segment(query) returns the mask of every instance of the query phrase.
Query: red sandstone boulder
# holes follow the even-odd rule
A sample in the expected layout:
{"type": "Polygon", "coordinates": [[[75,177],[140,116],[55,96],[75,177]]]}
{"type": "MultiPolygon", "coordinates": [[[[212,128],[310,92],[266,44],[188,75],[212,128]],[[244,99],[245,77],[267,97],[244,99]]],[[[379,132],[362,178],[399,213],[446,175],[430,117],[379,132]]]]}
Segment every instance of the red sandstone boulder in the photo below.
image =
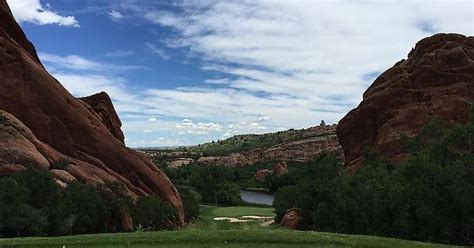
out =
{"type": "Polygon", "coordinates": [[[271,170],[265,169],[261,169],[263,170],[259,170],[256,172],[256,176],[255,176],[257,181],[259,181],[264,182],[267,176],[271,175],[272,173],[273,175],[273,171],[271,170]]]}
{"type": "Polygon", "coordinates": [[[303,218],[302,217],[298,209],[293,208],[288,210],[287,210],[280,224],[280,226],[281,226],[288,229],[296,230],[300,228],[300,225],[303,218]]]}
{"type": "Polygon", "coordinates": [[[281,161],[273,166],[273,175],[279,177],[283,175],[288,173],[288,167],[286,162],[285,161],[281,161]]]}
{"type": "MultiPolygon", "coordinates": [[[[0,109],[12,114],[7,118],[13,121],[15,127],[10,140],[18,140],[15,157],[22,158],[26,161],[35,160],[37,166],[49,168],[49,164],[61,160],[68,160],[70,164],[67,169],[68,173],[81,182],[93,184],[117,181],[125,185],[131,196],[135,197],[150,195],[157,195],[177,208],[182,225],[184,220],[182,204],[179,194],[168,178],[142,154],[126,147],[123,143],[119,129],[120,124],[109,98],[103,94],[89,98],[84,101],[75,98],[55,79],[46,71],[40,62],[34,48],[14,19],[5,0],[0,0],[0,109]]],[[[10,161],[2,164],[11,171],[20,168],[10,161]]],[[[9,153],[1,159],[9,161],[11,154],[9,153]]],[[[0,144],[5,141],[0,139],[0,144]]],[[[11,126],[5,127],[10,130],[11,126]]]]}
{"type": "Polygon", "coordinates": [[[467,122],[471,105],[474,101],[474,38],[456,34],[438,34],[421,40],[409,54],[407,59],[398,62],[392,67],[379,76],[363,95],[363,100],[357,108],[352,110],[338,123],[337,130],[338,138],[344,152],[347,167],[356,167],[361,164],[361,151],[368,146],[373,146],[382,154],[393,160],[401,160],[404,156],[399,146],[400,135],[414,136],[424,126],[434,118],[441,119],[445,125],[467,122]]]}

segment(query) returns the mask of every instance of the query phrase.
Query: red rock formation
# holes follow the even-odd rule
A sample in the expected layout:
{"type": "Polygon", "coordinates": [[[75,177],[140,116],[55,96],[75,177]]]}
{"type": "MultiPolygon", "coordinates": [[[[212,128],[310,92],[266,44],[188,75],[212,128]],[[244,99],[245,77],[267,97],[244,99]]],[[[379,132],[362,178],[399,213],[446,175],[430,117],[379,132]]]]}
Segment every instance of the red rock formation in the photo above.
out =
{"type": "Polygon", "coordinates": [[[447,125],[468,121],[469,108],[474,101],[474,38],[455,34],[439,34],[421,40],[409,54],[407,59],[399,62],[379,76],[363,95],[363,100],[357,108],[349,112],[339,123],[337,129],[338,138],[343,148],[347,166],[358,166],[361,162],[361,151],[368,146],[372,146],[388,158],[399,160],[403,158],[399,143],[400,135],[414,136],[424,126],[434,118],[441,119],[447,125]]]}
{"type": "Polygon", "coordinates": [[[218,165],[230,167],[240,167],[248,165],[248,162],[244,155],[237,153],[235,153],[228,156],[216,156],[202,157],[197,160],[197,163],[204,165],[218,165]]]}
{"type": "Polygon", "coordinates": [[[123,143],[124,143],[124,135],[121,129],[122,124],[115,110],[111,100],[107,93],[101,92],[94,95],[87,97],[81,98],[79,99],[83,101],[89,105],[99,116],[102,122],[107,128],[111,134],[123,143]]]}
{"type": "Polygon", "coordinates": [[[297,230],[299,227],[300,229],[300,224],[302,220],[302,217],[299,210],[294,208],[287,210],[280,224],[280,226],[284,227],[288,229],[297,230]]]}
{"type": "MultiPolygon", "coordinates": [[[[71,162],[66,171],[83,183],[102,183],[118,181],[124,184],[132,196],[157,195],[177,208],[183,221],[183,211],[180,196],[168,178],[147,159],[144,155],[126,147],[116,136],[118,132],[110,131],[116,129],[118,123],[113,116],[113,107],[106,103],[92,104],[92,107],[102,104],[105,112],[98,111],[99,114],[74,97],[56,80],[48,73],[40,63],[33,47],[13,18],[5,0],[0,0],[0,108],[16,117],[19,121],[15,125],[29,131],[21,132],[15,136],[22,140],[21,135],[31,142],[24,144],[31,156],[44,157],[37,160],[40,167],[48,166],[55,161],[67,159],[71,162]],[[106,124],[110,117],[110,125],[106,124]],[[27,136],[33,134],[34,139],[27,136]]],[[[10,121],[16,119],[9,116],[10,121]]]]}
{"type": "Polygon", "coordinates": [[[263,170],[258,170],[256,173],[255,177],[257,181],[259,181],[264,182],[267,176],[271,175],[272,173],[273,175],[273,171],[271,170],[265,169],[261,169],[263,170]]]}
{"type": "Polygon", "coordinates": [[[288,173],[288,167],[286,162],[285,161],[281,161],[274,165],[272,169],[273,173],[273,175],[279,177],[287,173],[288,173]]]}

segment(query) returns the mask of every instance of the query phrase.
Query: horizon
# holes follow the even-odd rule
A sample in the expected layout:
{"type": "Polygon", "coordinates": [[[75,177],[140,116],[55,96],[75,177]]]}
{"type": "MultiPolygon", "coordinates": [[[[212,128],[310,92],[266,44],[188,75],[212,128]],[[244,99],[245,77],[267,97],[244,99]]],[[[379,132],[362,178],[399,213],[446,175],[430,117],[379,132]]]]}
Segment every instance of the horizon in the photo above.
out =
{"type": "Polygon", "coordinates": [[[361,101],[363,93],[376,77],[406,56],[419,40],[437,33],[473,34],[472,1],[435,1],[426,6],[426,1],[377,2],[373,1],[339,1],[335,3],[324,1],[263,1],[256,3],[240,1],[184,1],[160,3],[145,0],[101,1],[71,1],[7,0],[15,17],[37,49],[44,66],[75,96],[82,97],[105,91],[110,95],[122,122],[127,145],[134,147],[171,147],[195,145],[242,134],[258,134],[317,126],[321,120],[334,124],[361,101]]]}

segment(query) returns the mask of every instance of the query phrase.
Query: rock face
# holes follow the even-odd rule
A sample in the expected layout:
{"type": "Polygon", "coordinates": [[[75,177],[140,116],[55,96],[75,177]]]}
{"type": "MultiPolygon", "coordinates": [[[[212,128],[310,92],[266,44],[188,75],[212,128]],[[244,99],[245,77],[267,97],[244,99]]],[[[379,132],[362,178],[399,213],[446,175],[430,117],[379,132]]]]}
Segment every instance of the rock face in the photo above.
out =
{"type": "Polygon", "coordinates": [[[346,166],[356,168],[361,162],[361,152],[367,146],[373,146],[382,154],[391,159],[396,160],[404,159],[399,145],[400,135],[414,136],[419,130],[434,118],[442,120],[445,125],[466,122],[468,118],[470,106],[474,101],[474,38],[455,34],[438,34],[431,37],[426,38],[417,43],[415,48],[408,54],[408,58],[399,62],[379,76],[364,94],[363,100],[357,108],[349,112],[338,124],[337,133],[339,141],[344,151],[346,166]]]}
{"type": "Polygon", "coordinates": [[[81,98],[79,99],[83,101],[89,105],[99,116],[102,122],[107,128],[111,134],[123,143],[124,143],[124,135],[121,129],[122,124],[115,110],[111,100],[109,96],[105,92],[101,92],[94,95],[87,97],[81,98]]]}
{"type": "Polygon", "coordinates": [[[279,161],[293,161],[306,162],[315,158],[323,152],[333,152],[339,155],[343,160],[343,154],[336,135],[336,125],[331,125],[329,126],[319,126],[308,129],[311,132],[317,134],[317,136],[306,138],[299,140],[280,144],[266,148],[267,147],[262,147],[239,153],[234,153],[228,156],[212,156],[202,157],[197,160],[198,163],[205,165],[209,165],[213,164],[218,165],[222,165],[230,167],[240,167],[248,165],[252,165],[259,162],[263,163],[279,161]]]}
{"type": "Polygon", "coordinates": [[[237,153],[235,153],[228,156],[214,156],[202,157],[197,160],[197,163],[204,165],[219,165],[231,167],[241,167],[249,164],[248,160],[247,159],[244,155],[237,153]]]}
{"type": "Polygon", "coordinates": [[[190,158],[180,158],[171,161],[167,163],[167,166],[172,168],[176,168],[180,167],[184,165],[188,165],[194,162],[194,160],[190,158]]]}
{"type": "MultiPolygon", "coordinates": [[[[0,0],[0,107],[8,125],[2,125],[2,134],[7,138],[0,140],[4,154],[0,162],[0,171],[21,169],[22,164],[32,160],[38,167],[48,168],[51,163],[61,160],[68,160],[70,164],[66,171],[72,176],[83,183],[103,183],[117,181],[124,184],[132,196],[157,195],[177,208],[183,222],[183,210],[180,197],[175,188],[166,176],[149,161],[144,155],[126,147],[123,143],[123,135],[119,129],[120,123],[108,96],[104,93],[80,100],[74,97],[56,80],[46,71],[40,62],[34,48],[14,19],[5,0],[0,0]]],[[[64,175],[57,176],[64,179],[64,175]]]]}
{"type": "Polygon", "coordinates": [[[288,229],[297,230],[300,226],[301,220],[302,222],[302,217],[298,209],[293,208],[288,210],[287,210],[280,224],[281,226],[286,228],[288,229]]]}

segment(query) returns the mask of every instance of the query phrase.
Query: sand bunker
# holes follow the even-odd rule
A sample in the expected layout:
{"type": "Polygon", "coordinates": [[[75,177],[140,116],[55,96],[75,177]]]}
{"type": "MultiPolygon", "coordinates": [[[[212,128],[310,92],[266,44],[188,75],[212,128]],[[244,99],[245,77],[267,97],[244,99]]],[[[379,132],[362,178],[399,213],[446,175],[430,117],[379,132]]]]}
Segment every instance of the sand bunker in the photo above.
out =
{"type": "Polygon", "coordinates": [[[273,217],[271,216],[243,216],[239,218],[231,217],[217,217],[213,218],[213,220],[218,221],[227,221],[231,223],[242,223],[256,221],[268,221],[273,220],[273,217]]]}
{"type": "Polygon", "coordinates": [[[231,223],[239,223],[250,222],[254,220],[242,220],[237,218],[227,217],[216,217],[214,218],[213,219],[213,220],[218,221],[227,221],[231,223]]]}

